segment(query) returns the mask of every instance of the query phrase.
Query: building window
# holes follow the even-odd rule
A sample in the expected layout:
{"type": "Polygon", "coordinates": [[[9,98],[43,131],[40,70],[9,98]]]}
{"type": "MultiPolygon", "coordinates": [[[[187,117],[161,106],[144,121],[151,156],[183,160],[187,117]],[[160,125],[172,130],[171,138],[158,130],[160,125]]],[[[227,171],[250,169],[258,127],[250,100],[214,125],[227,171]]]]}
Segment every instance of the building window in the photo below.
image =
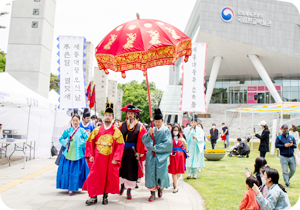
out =
{"type": "Polygon", "coordinates": [[[33,9],[33,15],[39,15],[39,9],[33,9]]]}
{"type": "Polygon", "coordinates": [[[102,78],[104,78],[104,75],[102,75],[102,78]]]}
{"type": "Polygon", "coordinates": [[[102,80],[102,83],[104,83],[104,80],[102,80]]]}
{"type": "Polygon", "coordinates": [[[32,24],[32,28],[38,28],[38,22],[37,21],[33,21],[32,24]]]}
{"type": "Polygon", "coordinates": [[[40,0],[34,0],[34,2],[40,2],[40,0]]]}
{"type": "Polygon", "coordinates": [[[101,87],[104,88],[104,86],[101,87]]]}
{"type": "Polygon", "coordinates": [[[111,96],[114,97],[114,95],[111,96]]]}
{"type": "Polygon", "coordinates": [[[115,92],[113,91],[112,91],[113,93],[115,92]]]}

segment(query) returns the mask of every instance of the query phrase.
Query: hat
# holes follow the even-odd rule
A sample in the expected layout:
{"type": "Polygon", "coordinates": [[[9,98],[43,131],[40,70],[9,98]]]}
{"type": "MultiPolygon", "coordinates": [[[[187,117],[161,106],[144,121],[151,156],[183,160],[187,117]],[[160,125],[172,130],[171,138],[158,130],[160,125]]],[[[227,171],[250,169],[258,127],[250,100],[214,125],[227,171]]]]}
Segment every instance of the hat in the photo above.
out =
{"type": "Polygon", "coordinates": [[[92,115],[91,118],[94,119],[94,118],[97,119],[97,116],[96,115],[92,115]]]}
{"type": "Polygon", "coordinates": [[[90,113],[89,108],[84,108],[83,114],[83,118],[88,117],[90,117],[90,113]]]}
{"type": "Polygon", "coordinates": [[[82,115],[82,111],[81,111],[77,109],[70,109],[68,110],[67,110],[66,114],[71,117],[76,114],[78,114],[80,117],[82,115]]]}
{"type": "Polygon", "coordinates": [[[196,115],[194,115],[190,120],[190,122],[194,121],[197,122],[197,120],[198,116],[196,115]]]}
{"type": "Polygon", "coordinates": [[[158,107],[156,110],[155,108],[154,120],[163,120],[163,116],[161,111],[158,107]]]}
{"type": "Polygon", "coordinates": [[[241,138],[237,138],[237,141],[242,141],[241,138]]]}
{"type": "Polygon", "coordinates": [[[281,128],[282,130],[289,127],[287,126],[289,125],[284,124],[283,124],[281,128]]]}
{"type": "Polygon", "coordinates": [[[258,125],[263,126],[265,126],[267,123],[265,121],[261,121],[258,125]]]}
{"type": "Polygon", "coordinates": [[[120,111],[128,112],[129,111],[137,113],[138,113],[142,111],[134,106],[134,105],[129,104],[124,107],[120,109],[122,110],[120,111]]]}
{"type": "Polygon", "coordinates": [[[114,116],[114,104],[112,103],[106,103],[106,104],[105,114],[109,113],[107,114],[113,114],[114,116]]]}

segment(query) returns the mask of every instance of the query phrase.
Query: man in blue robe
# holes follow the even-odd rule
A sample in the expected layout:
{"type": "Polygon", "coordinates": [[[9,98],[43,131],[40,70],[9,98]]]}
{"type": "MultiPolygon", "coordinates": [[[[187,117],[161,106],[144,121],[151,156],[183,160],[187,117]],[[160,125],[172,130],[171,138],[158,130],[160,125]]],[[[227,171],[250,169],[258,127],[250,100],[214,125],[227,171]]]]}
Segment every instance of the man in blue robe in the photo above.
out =
{"type": "Polygon", "coordinates": [[[83,122],[80,122],[79,126],[84,129],[87,133],[89,136],[94,129],[95,129],[95,125],[91,122],[91,118],[89,110],[89,108],[84,108],[83,116],[82,121],[83,122]]]}
{"type": "Polygon", "coordinates": [[[201,127],[197,126],[197,118],[196,116],[192,119],[191,126],[185,133],[188,146],[189,156],[186,161],[187,173],[187,179],[191,179],[191,174],[195,180],[196,179],[199,168],[201,168],[201,169],[205,167],[204,156],[204,147],[205,143],[204,138],[204,132],[201,127]]]}
{"type": "Polygon", "coordinates": [[[150,189],[151,195],[148,200],[151,202],[155,200],[155,192],[158,191],[158,197],[161,198],[162,196],[162,192],[163,188],[169,188],[168,161],[169,157],[172,151],[173,144],[172,139],[171,133],[167,127],[163,125],[163,116],[160,109],[155,109],[155,117],[154,115],[155,123],[156,128],[150,128],[147,134],[142,137],[142,141],[147,148],[146,162],[145,173],[145,183],[146,187],[150,189]],[[154,134],[155,144],[153,144],[152,134],[154,134]]]}

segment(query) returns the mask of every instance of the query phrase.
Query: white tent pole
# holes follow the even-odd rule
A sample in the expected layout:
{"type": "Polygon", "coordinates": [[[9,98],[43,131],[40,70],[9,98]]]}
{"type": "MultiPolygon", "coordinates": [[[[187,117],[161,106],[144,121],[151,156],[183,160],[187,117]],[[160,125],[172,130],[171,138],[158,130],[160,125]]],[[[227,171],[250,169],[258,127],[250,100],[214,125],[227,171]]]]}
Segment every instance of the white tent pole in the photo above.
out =
{"type": "Polygon", "coordinates": [[[281,123],[280,128],[283,124],[283,102],[281,102],[281,116],[280,125],[281,123]]]}
{"type": "Polygon", "coordinates": [[[24,158],[23,169],[25,169],[26,156],[27,146],[29,133],[30,121],[31,107],[31,105],[29,105],[28,119],[27,128],[27,133],[26,140],[25,149],[24,154],[25,152],[24,158]]]}
{"type": "Polygon", "coordinates": [[[54,135],[56,122],[57,112],[57,108],[55,111],[54,121],[53,130],[52,136],[52,140],[50,148],[50,158],[48,159],[51,159],[51,154],[52,142],[54,142],[54,135]]]}
{"type": "MultiPolygon", "coordinates": [[[[254,133],[254,107],[252,107],[252,130],[254,133]]],[[[251,145],[251,149],[253,149],[253,144],[254,138],[252,133],[251,140],[252,138],[251,145]]]]}
{"type": "Polygon", "coordinates": [[[227,124],[226,117],[227,119],[226,114],[226,109],[225,112],[225,122],[224,122],[226,126],[227,124]]]}
{"type": "Polygon", "coordinates": [[[241,112],[241,107],[240,110],[240,116],[239,129],[239,137],[241,137],[241,117],[242,113],[241,112]]]}

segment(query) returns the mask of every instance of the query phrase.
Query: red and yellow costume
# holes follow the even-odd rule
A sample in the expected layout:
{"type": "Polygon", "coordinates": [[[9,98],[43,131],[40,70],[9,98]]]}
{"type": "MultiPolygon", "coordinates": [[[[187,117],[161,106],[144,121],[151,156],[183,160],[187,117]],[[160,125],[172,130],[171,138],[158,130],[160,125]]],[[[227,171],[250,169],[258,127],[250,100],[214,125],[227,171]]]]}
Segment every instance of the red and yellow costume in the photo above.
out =
{"type": "Polygon", "coordinates": [[[105,193],[119,194],[119,170],[121,166],[121,162],[123,154],[124,148],[124,142],[122,134],[119,129],[111,125],[111,128],[106,129],[104,123],[102,126],[95,129],[94,130],[89,137],[86,144],[86,149],[85,156],[87,160],[89,166],[90,172],[84,184],[83,189],[87,191],[90,197],[96,197],[97,195],[101,195],[105,193]],[[94,157],[94,161],[92,164],[89,160],[89,157],[94,157]],[[116,165],[111,164],[113,160],[119,161],[116,165]]]}

